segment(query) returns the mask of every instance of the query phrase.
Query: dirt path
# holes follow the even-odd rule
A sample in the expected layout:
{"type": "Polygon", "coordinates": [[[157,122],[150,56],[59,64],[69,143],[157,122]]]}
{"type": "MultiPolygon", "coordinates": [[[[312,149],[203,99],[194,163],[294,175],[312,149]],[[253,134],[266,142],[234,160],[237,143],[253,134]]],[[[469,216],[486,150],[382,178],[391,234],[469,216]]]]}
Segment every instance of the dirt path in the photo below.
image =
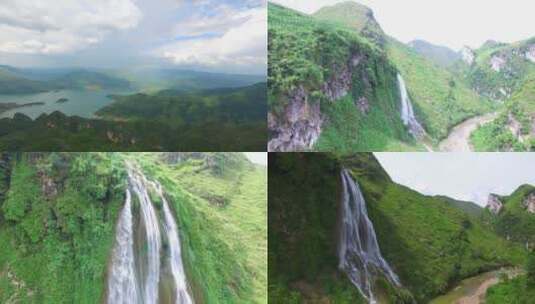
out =
{"type": "Polygon", "coordinates": [[[472,151],[469,141],[470,136],[472,132],[476,130],[478,126],[492,121],[497,117],[497,113],[490,113],[488,114],[471,118],[454,127],[446,139],[442,141],[439,145],[439,150],[445,152],[468,152],[472,151]]]}

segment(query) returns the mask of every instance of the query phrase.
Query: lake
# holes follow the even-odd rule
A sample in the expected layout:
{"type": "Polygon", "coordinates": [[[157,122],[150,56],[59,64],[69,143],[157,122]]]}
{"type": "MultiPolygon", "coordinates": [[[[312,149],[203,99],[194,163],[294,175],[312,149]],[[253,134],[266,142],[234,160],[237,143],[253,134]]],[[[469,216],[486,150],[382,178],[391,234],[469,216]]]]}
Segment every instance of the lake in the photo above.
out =
{"type": "Polygon", "coordinates": [[[101,108],[113,102],[113,99],[106,97],[111,94],[129,94],[133,91],[117,90],[60,90],[34,94],[28,94],[6,95],[0,94],[0,103],[12,103],[23,104],[37,102],[42,102],[46,104],[19,108],[0,113],[0,118],[13,117],[15,113],[22,113],[34,119],[43,113],[51,113],[55,111],[60,111],[67,115],[71,116],[75,115],[86,118],[95,118],[94,113],[101,108]],[[67,98],[69,101],[62,103],[56,103],[60,98],[67,98]]]}

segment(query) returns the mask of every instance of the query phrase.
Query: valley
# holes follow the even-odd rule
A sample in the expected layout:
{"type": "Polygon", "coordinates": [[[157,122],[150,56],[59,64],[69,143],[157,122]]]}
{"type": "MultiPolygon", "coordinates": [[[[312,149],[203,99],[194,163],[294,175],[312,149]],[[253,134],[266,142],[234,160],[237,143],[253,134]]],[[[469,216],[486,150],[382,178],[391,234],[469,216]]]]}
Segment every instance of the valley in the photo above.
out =
{"type": "Polygon", "coordinates": [[[264,150],[266,121],[265,77],[253,75],[239,75],[167,69],[124,71],[73,69],[19,68],[0,66],[0,74],[5,77],[0,79],[0,146],[3,150],[12,151],[58,150],[65,151],[158,151],[162,150],[193,151],[264,150]],[[26,82],[40,83],[41,90],[29,90],[26,82]],[[1,83],[12,89],[2,88],[1,83]],[[220,133],[216,138],[213,133],[220,133]]]}
{"type": "Polygon", "coordinates": [[[310,15],[270,2],[268,9],[269,36],[268,99],[269,104],[268,125],[270,132],[269,151],[338,151],[342,152],[377,151],[530,151],[535,137],[535,130],[533,73],[535,66],[532,55],[535,44],[534,38],[512,43],[502,43],[489,40],[477,49],[466,47],[457,51],[421,40],[403,43],[384,31],[370,8],[353,1],[348,1],[322,7],[310,15]],[[406,116],[406,108],[412,113],[411,124],[406,116]]]}
{"type": "Polygon", "coordinates": [[[489,194],[486,204],[457,200],[446,196],[424,194],[393,181],[376,157],[370,153],[339,154],[331,153],[270,153],[268,191],[269,206],[268,223],[270,228],[268,253],[269,303],[312,303],[325,302],[350,303],[484,303],[528,303],[517,300],[534,291],[535,285],[523,283],[534,274],[533,245],[535,193],[531,185],[520,185],[508,196],[489,194]]]}

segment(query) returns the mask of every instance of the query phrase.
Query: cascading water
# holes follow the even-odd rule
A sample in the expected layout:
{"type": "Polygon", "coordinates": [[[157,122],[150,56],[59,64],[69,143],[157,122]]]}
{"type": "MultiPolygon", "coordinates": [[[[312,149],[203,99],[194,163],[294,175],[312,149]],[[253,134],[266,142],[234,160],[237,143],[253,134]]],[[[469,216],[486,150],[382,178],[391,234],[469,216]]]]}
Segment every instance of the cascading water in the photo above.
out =
{"type": "Polygon", "coordinates": [[[187,284],[184,270],[181,255],[181,249],[177,226],[167,202],[163,193],[162,187],[159,183],[155,183],[155,188],[163,204],[163,209],[165,221],[165,225],[164,225],[170,248],[170,260],[171,270],[175,284],[176,292],[176,304],[192,304],[193,302],[187,288],[187,284]]]}
{"type": "Polygon", "coordinates": [[[347,170],[343,168],[341,175],[343,186],[342,217],[342,223],[339,247],[339,268],[346,273],[351,282],[355,285],[363,296],[371,303],[376,303],[373,291],[373,279],[379,275],[384,275],[390,282],[396,286],[401,285],[397,276],[384,259],[381,254],[372,222],[368,217],[364,198],[357,183],[352,178],[347,170]]]}
{"type": "Polygon", "coordinates": [[[158,299],[158,287],[160,276],[160,260],[161,238],[158,219],[148,193],[148,189],[146,188],[147,182],[144,176],[138,172],[132,169],[128,170],[130,185],[139,200],[142,218],[145,229],[146,237],[147,252],[146,256],[147,262],[145,269],[146,271],[141,278],[143,282],[143,292],[144,303],[157,303],[158,299]]]}
{"type": "Polygon", "coordinates": [[[139,303],[139,291],[136,277],[134,255],[134,249],[133,230],[131,206],[131,194],[127,188],[126,195],[126,201],[117,224],[116,233],[116,245],[113,251],[110,274],[108,280],[108,295],[107,299],[108,303],[127,304],[135,304],[139,303]]]}
{"type": "Polygon", "coordinates": [[[129,186],[126,192],[126,201],[117,223],[116,240],[109,270],[107,292],[107,304],[142,303],[146,304],[169,303],[174,299],[174,304],[191,304],[195,303],[189,292],[181,255],[181,248],[177,225],[160,184],[147,180],[143,174],[128,163],[128,176],[129,186]],[[149,189],[154,189],[162,202],[161,213],[156,210],[149,194],[149,189]],[[135,195],[139,204],[139,212],[132,214],[131,192],[135,195]],[[162,247],[163,236],[167,241],[168,246],[162,247]],[[161,258],[162,254],[168,257],[164,264],[161,258]],[[172,280],[164,274],[171,272],[172,280]],[[175,286],[171,292],[166,286],[175,286]],[[166,292],[170,293],[163,297],[159,294],[166,292]],[[136,252],[134,248],[139,248],[143,252],[136,252]],[[165,229],[162,237],[161,225],[165,229]],[[161,220],[158,215],[162,213],[161,220]]]}
{"type": "Polygon", "coordinates": [[[401,117],[404,124],[409,128],[409,132],[416,138],[422,138],[425,134],[425,130],[417,120],[414,114],[412,103],[408,94],[404,80],[398,72],[397,77],[398,83],[401,99],[401,117]]]}

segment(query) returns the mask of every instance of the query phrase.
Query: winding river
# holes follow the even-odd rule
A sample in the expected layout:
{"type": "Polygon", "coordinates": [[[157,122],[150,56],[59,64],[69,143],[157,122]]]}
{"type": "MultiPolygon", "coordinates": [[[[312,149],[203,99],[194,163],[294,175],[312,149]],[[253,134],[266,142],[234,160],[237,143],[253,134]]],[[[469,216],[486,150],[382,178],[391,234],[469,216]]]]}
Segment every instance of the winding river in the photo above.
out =
{"type": "Polygon", "coordinates": [[[502,269],[484,273],[464,280],[456,287],[446,294],[436,298],[429,302],[432,304],[475,304],[484,303],[486,292],[489,288],[498,283],[500,274],[505,273],[511,278],[520,274],[520,270],[513,268],[505,268],[502,269]]]}
{"type": "Polygon", "coordinates": [[[492,121],[497,117],[497,113],[491,113],[475,117],[474,117],[463,122],[454,127],[446,139],[443,140],[439,145],[439,151],[446,152],[470,152],[473,150],[470,144],[470,136],[480,125],[485,124],[492,121]]]}

